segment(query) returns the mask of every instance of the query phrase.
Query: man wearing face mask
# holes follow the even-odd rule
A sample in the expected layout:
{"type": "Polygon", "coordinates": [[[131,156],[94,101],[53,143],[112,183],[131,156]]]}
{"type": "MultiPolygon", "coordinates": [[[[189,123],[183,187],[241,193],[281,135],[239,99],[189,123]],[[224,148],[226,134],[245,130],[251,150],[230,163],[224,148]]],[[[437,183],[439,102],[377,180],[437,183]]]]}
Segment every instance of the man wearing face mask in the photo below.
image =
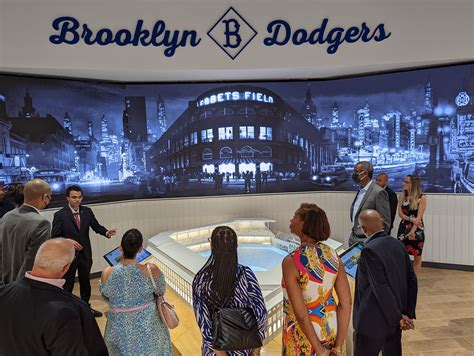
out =
{"type": "Polygon", "coordinates": [[[402,243],[396,239],[386,234],[384,230],[384,222],[375,210],[363,210],[358,217],[359,224],[367,237],[358,262],[354,300],[353,322],[354,332],[354,356],[378,356],[381,350],[383,355],[402,355],[401,338],[402,331],[414,329],[415,310],[417,299],[417,278],[415,274],[408,254],[402,243]]]}
{"type": "Polygon", "coordinates": [[[48,183],[40,179],[35,179],[27,182],[23,190],[24,198],[24,202],[22,206],[7,213],[3,217],[0,221],[0,285],[10,283],[25,275],[26,272],[32,269],[36,253],[40,245],[45,241],[50,238],[51,225],[49,221],[40,214],[40,210],[44,209],[49,205],[51,198],[51,189],[48,183]]]}
{"type": "Polygon", "coordinates": [[[349,245],[352,245],[358,242],[362,242],[365,240],[365,236],[358,223],[358,217],[361,211],[368,209],[376,210],[380,215],[384,223],[384,230],[387,234],[389,231],[391,218],[390,217],[390,209],[389,200],[387,192],[372,181],[373,173],[373,167],[371,163],[367,161],[361,161],[356,164],[351,178],[360,186],[360,188],[351,206],[350,215],[353,225],[351,234],[349,238],[349,245]]]}

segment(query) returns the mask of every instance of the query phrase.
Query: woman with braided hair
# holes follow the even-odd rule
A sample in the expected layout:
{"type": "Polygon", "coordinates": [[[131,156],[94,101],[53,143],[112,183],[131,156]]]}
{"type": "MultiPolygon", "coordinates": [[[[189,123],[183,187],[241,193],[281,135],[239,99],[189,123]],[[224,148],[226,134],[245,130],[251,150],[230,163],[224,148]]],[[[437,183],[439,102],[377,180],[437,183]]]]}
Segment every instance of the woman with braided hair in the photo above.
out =
{"type": "MultiPolygon", "coordinates": [[[[249,267],[238,264],[237,249],[237,235],[232,228],[225,226],[218,226],[213,231],[210,238],[211,250],[211,255],[203,267],[196,275],[193,281],[193,306],[197,322],[200,328],[203,339],[202,350],[202,355],[206,356],[217,355],[226,355],[225,352],[213,350],[212,313],[224,304],[229,308],[251,308],[259,326],[259,335],[262,341],[265,336],[266,310],[261,290],[255,275],[249,267]]],[[[243,355],[247,356],[258,350],[241,350],[237,351],[227,352],[227,355],[243,355]]]]}

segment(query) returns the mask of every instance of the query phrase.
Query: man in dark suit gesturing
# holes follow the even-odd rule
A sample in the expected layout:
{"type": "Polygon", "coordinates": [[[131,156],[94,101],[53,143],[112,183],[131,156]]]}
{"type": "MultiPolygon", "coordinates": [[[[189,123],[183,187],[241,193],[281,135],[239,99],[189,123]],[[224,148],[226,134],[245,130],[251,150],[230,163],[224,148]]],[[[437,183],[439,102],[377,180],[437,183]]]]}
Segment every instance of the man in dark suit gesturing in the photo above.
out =
{"type": "Polygon", "coordinates": [[[354,300],[353,322],[354,332],[354,356],[377,356],[381,350],[384,356],[397,356],[402,355],[401,340],[401,330],[413,329],[417,296],[417,279],[407,252],[402,243],[384,232],[384,223],[375,210],[364,210],[359,216],[359,223],[367,237],[358,262],[354,300]]]}
{"type": "Polygon", "coordinates": [[[391,235],[391,231],[393,227],[393,224],[397,210],[398,204],[398,199],[396,194],[388,185],[389,178],[387,174],[384,172],[382,172],[377,175],[376,180],[377,185],[378,185],[387,192],[389,198],[390,210],[390,219],[391,217],[390,224],[388,234],[391,235]]]}
{"type": "MultiPolygon", "coordinates": [[[[76,271],[78,272],[81,298],[88,304],[91,296],[90,273],[92,266],[92,251],[89,234],[89,228],[91,228],[97,233],[109,238],[116,234],[116,229],[107,230],[104,226],[100,225],[90,208],[80,205],[83,198],[82,189],[76,185],[66,188],[66,197],[68,204],[63,208],[54,214],[51,237],[66,237],[75,241],[83,247],[82,250],[76,252],[76,257],[68,271],[64,277],[66,281],[64,289],[72,292],[74,286],[74,282],[76,271]]],[[[96,317],[102,316],[102,313],[91,308],[91,310],[96,317]]]]}
{"type": "Polygon", "coordinates": [[[380,215],[384,222],[384,231],[388,233],[390,225],[390,209],[388,196],[387,192],[372,181],[373,173],[374,169],[371,163],[367,161],[361,161],[356,164],[352,176],[353,180],[359,184],[360,188],[351,206],[350,215],[353,225],[351,234],[349,238],[349,245],[364,241],[365,237],[363,232],[359,226],[358,221],[358,217],[361,211],[368,209],[376,210],[380,215]]]}

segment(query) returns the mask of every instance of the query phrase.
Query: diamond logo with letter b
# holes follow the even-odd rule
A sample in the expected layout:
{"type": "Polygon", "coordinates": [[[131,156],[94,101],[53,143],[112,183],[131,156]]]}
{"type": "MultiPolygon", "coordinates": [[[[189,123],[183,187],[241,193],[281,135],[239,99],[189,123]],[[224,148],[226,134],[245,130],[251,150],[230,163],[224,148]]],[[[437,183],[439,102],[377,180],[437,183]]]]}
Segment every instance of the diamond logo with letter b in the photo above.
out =
{"type": "Polygon", "coordinates": [[[233,61],[242,51],[253,39],[257,34],[254,28],[231,6],[226,12],[214,25],[207,34],[233,61]]]}

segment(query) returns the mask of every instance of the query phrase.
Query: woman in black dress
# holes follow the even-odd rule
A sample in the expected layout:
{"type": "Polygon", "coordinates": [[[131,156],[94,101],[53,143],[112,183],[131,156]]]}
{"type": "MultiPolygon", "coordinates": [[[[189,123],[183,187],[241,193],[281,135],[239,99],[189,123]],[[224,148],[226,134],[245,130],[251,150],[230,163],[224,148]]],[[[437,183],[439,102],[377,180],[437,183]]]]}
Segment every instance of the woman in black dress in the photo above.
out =
{"type": "Polygon", "coordinates": [[[409,175],[404,178],[403,185],[403,190],[399,198],[398,211],[401,220],[397,234],[398,238],[402,241],[410,255],[414,256],[414,262],[413,269],[417,275],[421,270],[422,257],[421,256],[425,238],[424,231],[423,215],[426,209],[426,198],[421,189],[420,178],[409,175]]]}

